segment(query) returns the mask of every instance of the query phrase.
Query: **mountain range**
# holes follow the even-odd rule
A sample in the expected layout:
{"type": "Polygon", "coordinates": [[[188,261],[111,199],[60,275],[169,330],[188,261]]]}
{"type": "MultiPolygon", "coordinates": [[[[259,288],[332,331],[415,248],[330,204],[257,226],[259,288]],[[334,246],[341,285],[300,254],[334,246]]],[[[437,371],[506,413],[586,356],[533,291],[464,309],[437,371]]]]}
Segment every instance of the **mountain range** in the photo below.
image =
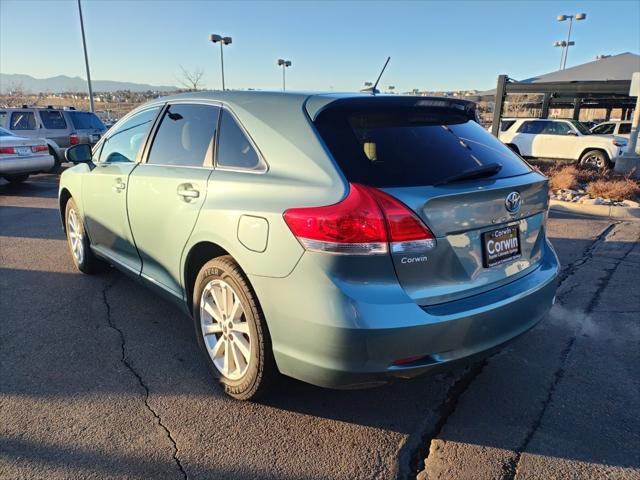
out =
{"type": "MultiPolygon", "coordinates": [[[[19,86],[28,93],[45,93],[76,92],[88,92],[86,80],[79,77],[71,77],[63,75],[40,79],[24,74],[10,74],[0,73],[0,93],[4,93],[12,88],[19,86]]],[[[179,89],[174,86],[161,86],[129,82],[125,82],[108,80],[92,80],[92,87],[95,92],[111,92],[121,90],[128,90],[137,92],[141,92],[150,90],[155,91],[171,91],[179,89]]]]}

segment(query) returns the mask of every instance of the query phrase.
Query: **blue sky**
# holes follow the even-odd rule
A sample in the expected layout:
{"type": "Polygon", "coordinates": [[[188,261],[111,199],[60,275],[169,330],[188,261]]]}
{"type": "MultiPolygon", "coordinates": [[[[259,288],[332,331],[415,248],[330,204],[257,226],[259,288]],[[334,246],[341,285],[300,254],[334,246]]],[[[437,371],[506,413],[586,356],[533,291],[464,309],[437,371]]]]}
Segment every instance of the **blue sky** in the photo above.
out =
{"type": "MultiPolygon", "coordinates": [[[[275,64],[278,57],[290,58],[294,64],[287,72],[287,88],[305,90],[354,90],[360,88],[365,80],[374,80],[388,54],[392,58],[381,85],[395,85],[398,91],[413,89],[441,90],[493,88],[497,74],[506,73],[517,80],[558,69],[560,51],[551,44],[566,37],[568,24],[555,21],[558,14],[588,13],[585,21],[575,22],[572,38],[576,43],[569,55],[568,66],[590,61],[597,55],[640,51],[640,1],[617,1],[384,1],[215,2],[211,1],[83,0],[83,10],[93,79],[177,85],[181,65],[188,69],[204,68],[204,83],[207,88],[220,88],[219,50],[207,41],[209,32],[233,36],[233,44],[224,50],[227,87],[274,89],[281,87],[281,72],[275,64]]],[[[0,0],[0,73],[24,73],[40,78],[61,74],[85,77],[76,0],[0,0]]]]}

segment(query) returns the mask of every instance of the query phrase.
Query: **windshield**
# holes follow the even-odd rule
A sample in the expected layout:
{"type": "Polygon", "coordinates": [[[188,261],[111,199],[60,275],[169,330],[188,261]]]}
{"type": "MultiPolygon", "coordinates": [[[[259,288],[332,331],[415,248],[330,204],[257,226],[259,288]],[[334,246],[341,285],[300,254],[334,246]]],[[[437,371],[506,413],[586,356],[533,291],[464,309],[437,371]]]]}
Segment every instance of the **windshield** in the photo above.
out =
{"type": "Polygon", "coordinates": [[[94,114],[90,112],[69,111],[68,113],[76,129],[92,129],[105,130],[105,127],[101,120],[94,114]]]}
{"type": "Polygon", "coordinates": [[[374,106],[366,108],[329,108],[320,114],[315,122],[319,132],[348,180],[373,186],[384,187],[434,185],[465,172],[498,163],[500,167],[491,178],[502,178],[528,173],[531,169],[506,146],[474,121],[456,111],[446,110],[435,111],[429,108],[413,107],[389,107],[374,106]]]}
{"type": "Polygon", "coordinates": [[[574,120],[569,120],[569,121],[581,134],[586,135],[590,135],[593,133],[584,124],[578,121],[574,120]]]}

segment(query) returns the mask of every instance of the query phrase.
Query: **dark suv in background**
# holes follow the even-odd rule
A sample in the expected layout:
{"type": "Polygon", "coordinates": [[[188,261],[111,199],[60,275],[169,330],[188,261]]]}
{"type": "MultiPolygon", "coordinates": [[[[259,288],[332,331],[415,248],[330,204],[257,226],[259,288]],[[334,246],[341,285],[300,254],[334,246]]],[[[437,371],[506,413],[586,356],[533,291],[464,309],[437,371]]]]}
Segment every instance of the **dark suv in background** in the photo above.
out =
{"type": "Polygon", "coordinates": [[[58,108],[50,107],[32,107],[24,106],[20,108],[0,108],[0,126],[21,137],[32,138],[44,138],[49,146],[49,151],[56,161],[52,171],[57,172],[64,161],[66,149],[70,146],[78,144],[86,144],[95,145],[107,129],[102,122],[94,113],[76,110],[72,107],[58,108]]]}

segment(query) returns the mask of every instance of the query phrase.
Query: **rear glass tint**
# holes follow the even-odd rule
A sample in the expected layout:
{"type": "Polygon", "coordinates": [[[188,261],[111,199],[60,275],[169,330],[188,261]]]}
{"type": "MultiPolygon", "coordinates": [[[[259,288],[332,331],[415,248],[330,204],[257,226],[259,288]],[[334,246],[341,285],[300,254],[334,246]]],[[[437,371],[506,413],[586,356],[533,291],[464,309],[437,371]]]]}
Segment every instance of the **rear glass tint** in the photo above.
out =
{"type": "Polygon", "coordinates": [[[60,111],[48,110],[41,110],[39,113],[44,127],[47,129],[66,129],[67,127],[65,119],[60,111]]]}
{"type": "Polygon", "coordinates": [[[505,145],[468,117],[449,110],[414,107],[381,107],[355,110],[329,108],[319,114],[315,122],[317,128],[336,161],[349,181],[380,187],[432,185],[459,173],[493,163],[502,164],[502,170],[491,178],[500,178],[524,174],[530,171],[529,167],[505,145]]]}
{"type": "Polygon", "coordinates": [[[81,130],[82,129],[93,129],[104,130],[105,127],[101,120],[94,114],[90,112],[69,111],[67,112],[70,117],[75,129],[81,130]]]}

